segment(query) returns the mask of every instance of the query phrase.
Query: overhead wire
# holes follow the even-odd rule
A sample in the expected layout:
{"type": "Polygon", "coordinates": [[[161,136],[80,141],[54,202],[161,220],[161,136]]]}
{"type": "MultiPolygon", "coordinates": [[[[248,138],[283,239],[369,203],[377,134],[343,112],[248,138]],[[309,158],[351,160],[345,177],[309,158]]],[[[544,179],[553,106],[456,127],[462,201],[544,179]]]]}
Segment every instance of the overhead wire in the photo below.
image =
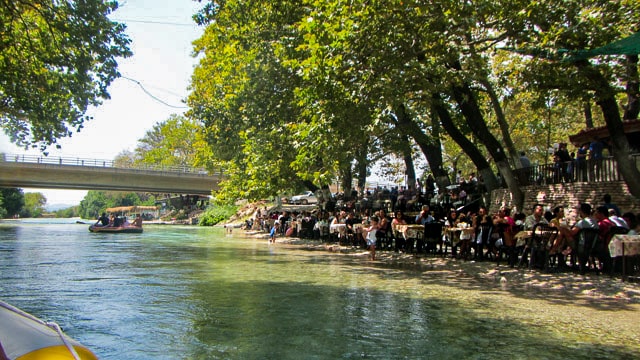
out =
{"type": "Polygon", "coordinates": [[[154,95],[145,88],[140,81],[134,79],[126,76],[121,76],[121,78],[128,80],[136,84],[141,88],[143,92],[156,101],[164,105],[172,108],[181,109],[186,109],[189,107],[185,106],[180,106],[172,105],[168,103],[154,95]]]}

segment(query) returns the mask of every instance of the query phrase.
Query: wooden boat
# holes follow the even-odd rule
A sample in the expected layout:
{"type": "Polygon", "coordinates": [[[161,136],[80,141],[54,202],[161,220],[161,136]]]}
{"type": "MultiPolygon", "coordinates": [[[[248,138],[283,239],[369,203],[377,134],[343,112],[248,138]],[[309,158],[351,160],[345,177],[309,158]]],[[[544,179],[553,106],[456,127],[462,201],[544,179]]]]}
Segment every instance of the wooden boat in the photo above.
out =
{"type": "Polygon", "coordinates": [[[94,224],[94,225],[89,226],[89,231],[92,232],[99,233],[97,232],[104,233],[143,233],[143,227],[129,226],[120,226],[116,227],[110,226],[98,226],[94,224]]]}
{"type": "Polygon", "coordinates": [[[61,360],[73,359],[90,360],[98,360],[97,356],[85,346],[65,335],[56,323],[45,322],[23,311],[4,302],[0,301],[0,359],[15,360],[33,360],[38,359],[61,360]]]}

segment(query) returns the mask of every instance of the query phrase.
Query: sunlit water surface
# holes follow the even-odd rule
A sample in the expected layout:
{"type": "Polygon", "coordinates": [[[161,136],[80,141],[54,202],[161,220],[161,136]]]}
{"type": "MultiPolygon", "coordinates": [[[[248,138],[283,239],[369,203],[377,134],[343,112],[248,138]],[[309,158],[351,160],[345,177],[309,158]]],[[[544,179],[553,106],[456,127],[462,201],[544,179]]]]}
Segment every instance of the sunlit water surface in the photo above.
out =
{"type": "Polygon", "coordinates": [[[527,295],[452,282],[422,269],[369,263],[364,258],[301,250],[267,244],[266,240],[227,236],[221,229],[171,226],[146,226],[144,234],[93,234],[83,225],[61,220],[0,221],[0,298],[41,318],[59,323],[67,334],[91,348],[102,359],[334,359],[338,358],[417,359],[496,359],[533,358],[537,359],[640,358],[638,333],[624,332],[624,325],[615,323],[617,317],[640,317],[630,309],[608,310],[565,302],[559,304],[539,296],[529,299],[527,295]],[[603,311],[611,311],[611,324],[602,325],[603,311]]]}

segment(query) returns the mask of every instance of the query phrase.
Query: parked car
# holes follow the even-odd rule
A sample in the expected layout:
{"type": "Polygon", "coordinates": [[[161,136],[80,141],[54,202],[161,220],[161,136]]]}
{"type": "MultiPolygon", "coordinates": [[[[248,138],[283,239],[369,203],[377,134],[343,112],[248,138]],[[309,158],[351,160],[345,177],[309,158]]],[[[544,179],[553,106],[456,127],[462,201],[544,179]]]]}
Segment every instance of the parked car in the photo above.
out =
{"type": "Polygon", "coordinates": [[[308,191],[303,194],[293,196],[291,199],[291,203],[298,205],[299,204],[304,204],[302,205],[318,203],[318,201],[315,195],[312,191],[308,191]]]}

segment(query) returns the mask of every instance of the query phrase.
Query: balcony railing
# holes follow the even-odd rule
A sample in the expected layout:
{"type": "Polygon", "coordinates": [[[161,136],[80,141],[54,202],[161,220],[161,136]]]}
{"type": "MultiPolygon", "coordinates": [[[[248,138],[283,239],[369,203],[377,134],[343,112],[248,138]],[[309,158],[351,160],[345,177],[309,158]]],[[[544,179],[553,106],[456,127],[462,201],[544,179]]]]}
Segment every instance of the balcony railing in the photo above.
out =
{"type": "MultiPolygon", "coordinates": [[[[616,160],[612,157],[608,157],[598,160],[587,160],[580,162],[575,160],[571,162],[563,162],[518,169],[514,171],[516,178],[521,186],[532,185],[555,184],[574,182],[601,182],[622,181],[623,179],[618,169],[616,160]]],[[[640,154],[631,154],[629,160],[640,170],[640,154]]]]}

